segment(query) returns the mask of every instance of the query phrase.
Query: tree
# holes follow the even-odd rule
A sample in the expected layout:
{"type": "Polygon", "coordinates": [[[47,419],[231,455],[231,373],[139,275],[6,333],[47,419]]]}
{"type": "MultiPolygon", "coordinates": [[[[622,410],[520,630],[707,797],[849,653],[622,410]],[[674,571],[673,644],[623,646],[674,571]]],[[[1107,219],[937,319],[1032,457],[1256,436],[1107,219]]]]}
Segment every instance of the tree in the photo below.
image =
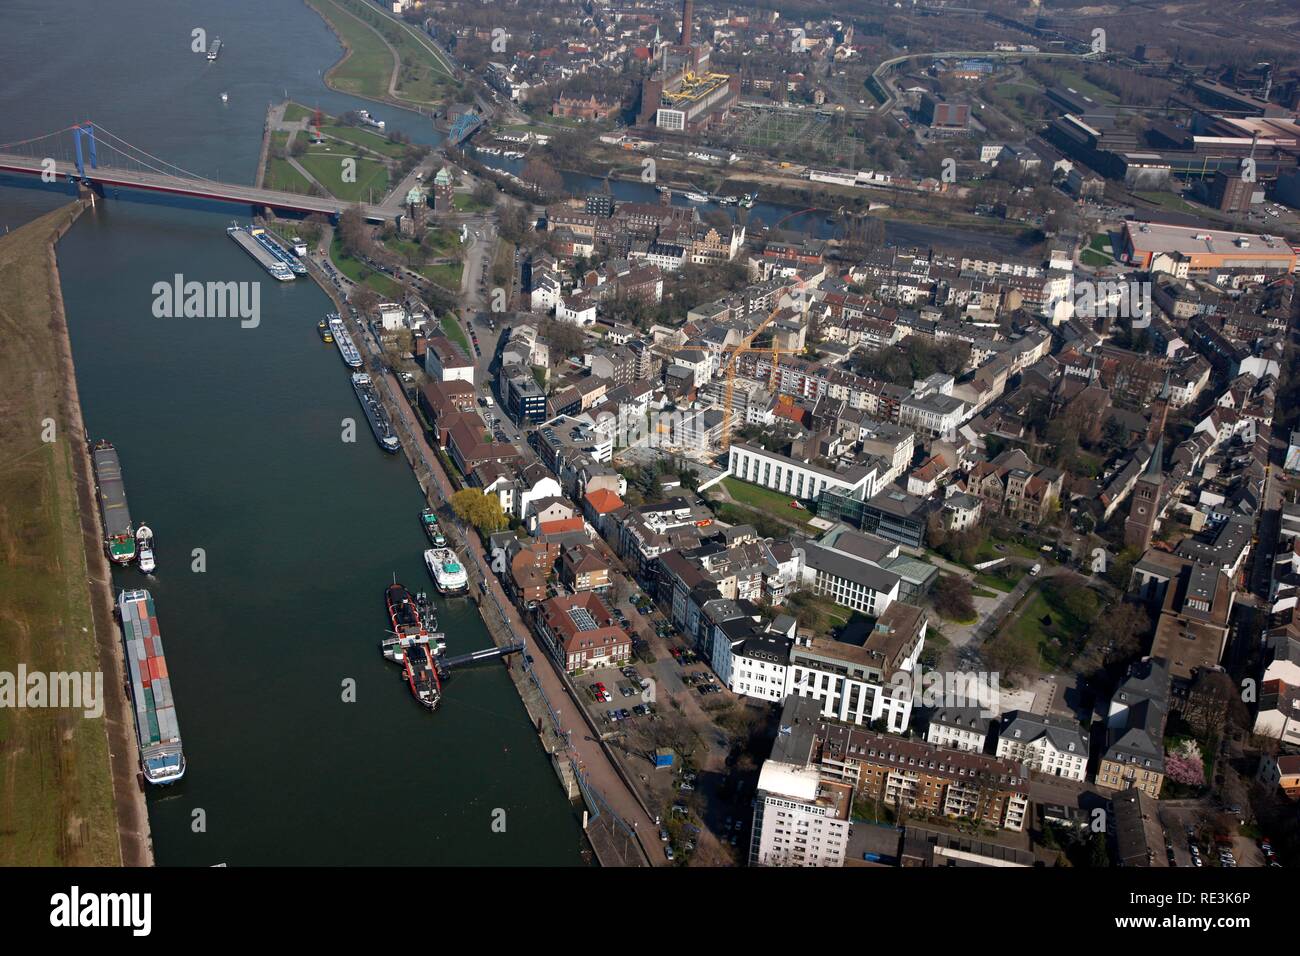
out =
{"type": "Polygon", "coordinates": [[[466,488],[453,494],[451,501],[452,509],[461,519],[470,523],[484,536],[503,529],[508,523],[497,496],[487,494],[477,488],[466,488]]]}
{"type": "Polygon", "coordinates": [[[970,581],[957,575],[941,574],[935,586],[933,597],[934,606],[938,613],[949,620],[960,621],[968,621],[975,617],[975,609],[972,598],[970,581]]]}

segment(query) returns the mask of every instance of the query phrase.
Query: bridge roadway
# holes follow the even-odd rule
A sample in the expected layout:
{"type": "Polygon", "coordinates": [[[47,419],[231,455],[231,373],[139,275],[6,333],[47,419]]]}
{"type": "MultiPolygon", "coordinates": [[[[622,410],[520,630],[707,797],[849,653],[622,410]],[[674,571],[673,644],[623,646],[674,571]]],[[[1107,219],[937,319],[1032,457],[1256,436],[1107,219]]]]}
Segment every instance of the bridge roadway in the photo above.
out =
{"type": "MultiPolygon", "coordinates": [[[[105,166],[87,170],[86,179],[95,186],[136,189],[247,205],[251,207],[310,214],[316,213],[337,217],[352,204],[330,197],[319,197],[242,185],[168,175],[150,171],[123,170],[105,166]]],[[[392,221],[401,212],[403,195],[394,189],[381,204],[360,204],[363,215],[370,222],[392,221]]],[[[44,172],[43,160],[17,155],[0,153],[0,172],[40,175],[44,172]]],[[[68,162],[55,161],[55,174],[59,182],[80,180],[75,165],[68,162]]]]}

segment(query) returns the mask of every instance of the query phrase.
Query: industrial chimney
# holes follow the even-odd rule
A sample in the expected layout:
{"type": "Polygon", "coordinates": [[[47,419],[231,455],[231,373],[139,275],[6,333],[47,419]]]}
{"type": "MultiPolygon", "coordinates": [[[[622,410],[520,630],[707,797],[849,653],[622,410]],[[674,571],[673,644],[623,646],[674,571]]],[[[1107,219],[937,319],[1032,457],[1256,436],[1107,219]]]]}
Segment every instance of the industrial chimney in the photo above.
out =
{"type": "Polygon", "coordinates": [[[690,46],[692,35],[693,5],[693,0],[683,0],[681,40],[681,46],[686,47],[690,46]]]}

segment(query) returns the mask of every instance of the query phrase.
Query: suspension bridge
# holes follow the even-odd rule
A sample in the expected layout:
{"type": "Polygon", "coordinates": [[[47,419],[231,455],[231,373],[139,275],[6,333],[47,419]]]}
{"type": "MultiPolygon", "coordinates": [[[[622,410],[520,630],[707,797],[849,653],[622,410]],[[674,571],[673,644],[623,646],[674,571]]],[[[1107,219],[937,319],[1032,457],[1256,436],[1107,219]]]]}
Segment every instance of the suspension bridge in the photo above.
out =
{"type": "MultiPolygon", "coordinates": [[[[334,220],[353,204],[331,197],[321,197],[224,182],[193,173],[129,143],[98,124],[84,122],[23,140],[0,144],[0,174],[34,175],[53,188],[91,191],[101,198],[117,198],[124,189],[149,192],[185,199],[216,201],[299,215],[323,214],[334,220]]],[[[370,222],[392,221],[402,211],[401,198],[395,189],[381,204],[360,204],[363,216],[370,222]]]]}

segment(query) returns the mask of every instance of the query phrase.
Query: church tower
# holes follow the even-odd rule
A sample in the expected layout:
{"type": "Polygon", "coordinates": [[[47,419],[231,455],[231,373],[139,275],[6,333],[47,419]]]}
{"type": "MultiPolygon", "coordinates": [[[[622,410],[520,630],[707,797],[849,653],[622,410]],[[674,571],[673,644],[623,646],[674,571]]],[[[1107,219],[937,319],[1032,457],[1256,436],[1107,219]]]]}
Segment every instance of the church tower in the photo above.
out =
{"type": "Polygon", "coordinates": [[[1125,522],[1124,533],[1125,548],[1133,548],[1140,554],[1149,548],[1165,488],[1165,478],[1162,465],[1164,449],[1163,434],[1157,438],[1149,463],[1134,486],[1129,514],[1125,522]]]}

